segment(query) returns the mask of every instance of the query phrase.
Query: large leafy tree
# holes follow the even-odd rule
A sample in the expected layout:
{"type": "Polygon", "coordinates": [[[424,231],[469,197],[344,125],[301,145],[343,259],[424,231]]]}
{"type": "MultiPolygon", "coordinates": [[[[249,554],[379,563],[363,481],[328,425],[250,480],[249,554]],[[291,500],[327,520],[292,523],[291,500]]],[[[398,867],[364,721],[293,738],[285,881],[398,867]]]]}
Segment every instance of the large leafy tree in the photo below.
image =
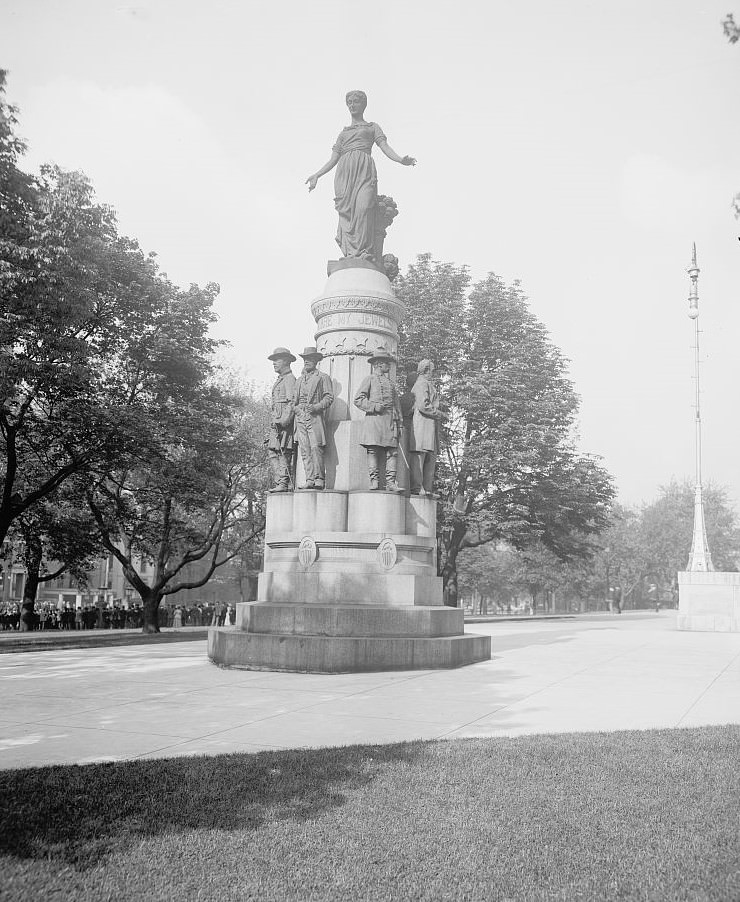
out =
{"type": "Polygon", "coordinates": [[[4,73],[0,79],[0,292],[0,544],[13,527],[16,535],[25,535],[29,566],[39,576],[35,561],[46,553],[39,537],[74,533],[75,520],[61,498],[72,485],[81,492],[99,530],[101,545],[119,558],[130,581],[145,600],[146,628],[156,629],[156,608],[164,592],[202,583],[228,556],[227,543],[239,532],[243,543],[260,527],[260,512],[254,503],[254,462],[242,404],[214,384],[213,355],[217,344],[208,336],[218,285],[180,290],[159,273],[153,255],[144,256],[135,241],[119,236],[113,211],[97,202],[85,176],[46,166],[34,180],[18,168],[24,145],[15,135],[16,110],[4,101],[4,73]],[[144,558],[154,563],[154,577],[143,581],[135,563],[144,558]],[[249,509],[251,529],[245,525],[243,510],[249,509]],[[172,582],[189,567],[189,578],[172,582]],[[66,527],[58,518],[69,515],[66,527]]]}
{"type": "Polygon", "coordinates": [[[144,632],[158,632],[157,611],[163,597],[205,585],[217,569],[250,549],[264,528],[263,495],[265,476],[261,439],[265,426],[266,407],[250,399],[240,401],[208,381],[204,372],[176,400],[161,386],[155,402],[157,415],[141,425],[140,445],[123,460],[120,456],[88,489],[88,500],[105,548],[119,560],[127,580],[143,600],[144,632]]]}
{"type": "Polygon", "coordinates": [[[578,399],[566,374],[566,363],[543,326],[530,311],[519,284],[507,285],[492,273],[468,292],[467,269],[434,262],[429,255],[422,255],[398,284],[398,293],[406,305],[406,318],[401,327],[400,372],[412,372],[421,356],[433,359],[440,375],[441,398],[448,415],[442,434],[439,480],[442,498],[439,543],[441,573],[450,602],[456,602],[458,554],[466,548],[503,541],[516,550],[539,544],[562,560],[592,552],[594,538],[608,523],[609,506],[614,493],[611,477],[593,456],[578,452],[574,439],[578,399]]]}
{"type": "Polygon", "coordinates": [[[0,68],[0,261],[0,297],[5,298],[32,268],[31,251],[28,245],[33,217],[38,203],[36,180],[19,168],[18,162],[26,150],[26,145],[17,135],[18,109],[6,100],[6,90],[7,72],[0,68]]]}
{"type": "Polygon", "coordinates": [[[159,366],[162,379],[171,376],[178,332],[148,343],[148,325],[170,301],[170,286],[158,276],[154,258],[145,256],[134,242],[118,235],[113,211],[95,201],[92,187],[83,175],[45,166],[36,180],[24,175],[17,164],[24,145],[14,136],[15,112],[0,93],[0,356],[0,543],[18,518],[31,516],[33,509],[51,499],[66,481],[138,442],[136,424],[149,399],[131,390],[132,378],[147,352],[155,355],[148,363],[159,366]]]}

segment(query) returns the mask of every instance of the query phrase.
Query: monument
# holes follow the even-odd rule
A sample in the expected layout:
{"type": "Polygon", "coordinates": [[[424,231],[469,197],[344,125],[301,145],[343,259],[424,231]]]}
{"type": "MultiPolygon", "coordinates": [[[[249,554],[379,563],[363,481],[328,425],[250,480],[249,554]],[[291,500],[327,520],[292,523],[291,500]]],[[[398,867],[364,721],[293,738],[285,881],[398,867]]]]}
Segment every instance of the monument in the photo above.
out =
{"type": "Polygon", "coordinates": [[[716,571],[710,553],[705,524],[702,483],[701,424],[699,375],[700,371],[698,310],[698,276],[700,271],[697,264],[696,249],[694,244],[691,264],[688,271],[691,281],[689,300],[689,316],[695,324],[695,460],[696,468],[693,533],[691,550],[686,571],[678,572],[679,602],[677,625],[680,630],[735,632],[740,631],[740,573],[716,571]]]}
{"type": "Polygon", "coordinates": [[[490,659],[490,637],[464,634],[463,611],[443,605],[441,578],[437,576],[436,501],[432,492],[408,493],[406,470],[399,465],[409,441],[402,436],[403,419],[394,380],[402,306],[391,288],[398,261],[382,251],[387,229],[397,212],[395,201],[377,192],[377,174],[371,153],[374,143],[392,161],[411,167],[417,161],[392,151],[380,126],[363,118],[367,100],[363,92],[351,91],[346,98],[352,122],[340,134],[328,162],[306,181],[312,192],[321,176],[336,168],[334,192],[339,223],[336,238],[343,257],[328,263],[326,287],[310,306],[316,323],[315,346],[304,351],[304,374],[296,379],[293,399],[294,435],[300,451],[298,475],[284,491],[285,474],[278,458],[287,414],[273,402],[273,420],[277,434],[272,452],[275,489],[267,498],[264,558],[256,602],[238,604],[236,625],[209,630],[208,655],[218,665],[257,669],[314,672],[338,672],[455,667],[490,659]],[[309,378],[319,387],[311,392],[309,378]]]}

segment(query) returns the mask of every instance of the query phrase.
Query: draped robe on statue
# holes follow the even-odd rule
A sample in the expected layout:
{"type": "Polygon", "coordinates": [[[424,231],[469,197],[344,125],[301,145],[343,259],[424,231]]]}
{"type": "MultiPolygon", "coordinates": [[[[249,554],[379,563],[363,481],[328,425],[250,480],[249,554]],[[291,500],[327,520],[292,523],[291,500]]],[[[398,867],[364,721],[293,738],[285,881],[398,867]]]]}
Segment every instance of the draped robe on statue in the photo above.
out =
{"type": "Polygon", "coordinates": [[[381,128],[375,123],[361,123],[348,126],[342,130],[332,150],[340,155],[336,170],[334,183],[335,205],[339,218],[336,240],[344,256],[362,258],[378,263],[376,256],[377,178],[376,167],[371,155],[372,146],[387,140],[381,128]]]}

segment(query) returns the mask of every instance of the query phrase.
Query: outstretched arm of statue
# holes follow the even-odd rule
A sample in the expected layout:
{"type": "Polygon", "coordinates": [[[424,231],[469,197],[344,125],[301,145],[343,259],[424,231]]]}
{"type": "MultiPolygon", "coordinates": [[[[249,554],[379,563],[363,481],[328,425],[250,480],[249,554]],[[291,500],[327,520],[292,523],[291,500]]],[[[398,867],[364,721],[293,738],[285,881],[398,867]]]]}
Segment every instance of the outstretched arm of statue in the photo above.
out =
{"type": "Polygon", "coordinates": [[[325,165],[313,175],[309,176],[305,183],[309,185],[309,192],[315,188],[319,178],[333,169],[336,165],[339,159],[340,154],[333,152],[330,158],[325,165]]]}
{"type": "Polygon", "coordinates": [[[387,157],[393,161],[406,166],[416,166],[416,159],[409,156],[404,156],[402,157],[393,150],[386,141],[381,141],[378,145],[381,150],[387,157]]]}

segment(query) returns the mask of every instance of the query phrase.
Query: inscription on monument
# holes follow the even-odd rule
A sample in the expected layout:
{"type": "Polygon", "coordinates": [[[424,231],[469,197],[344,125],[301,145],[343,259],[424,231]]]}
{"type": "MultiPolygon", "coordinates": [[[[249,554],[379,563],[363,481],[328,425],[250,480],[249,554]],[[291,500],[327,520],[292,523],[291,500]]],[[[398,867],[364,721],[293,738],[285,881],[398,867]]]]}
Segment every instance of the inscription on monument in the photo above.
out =
{"type": "Polygon", "coordinates": [[[363,327],[367,326],[376,327],[392,330],[394,326],[393,321],[386,317],[371,313],[347,312],[349,313],[335,313],[322,316],[317,324],[320,329],[348,327],[363,327]]]}

